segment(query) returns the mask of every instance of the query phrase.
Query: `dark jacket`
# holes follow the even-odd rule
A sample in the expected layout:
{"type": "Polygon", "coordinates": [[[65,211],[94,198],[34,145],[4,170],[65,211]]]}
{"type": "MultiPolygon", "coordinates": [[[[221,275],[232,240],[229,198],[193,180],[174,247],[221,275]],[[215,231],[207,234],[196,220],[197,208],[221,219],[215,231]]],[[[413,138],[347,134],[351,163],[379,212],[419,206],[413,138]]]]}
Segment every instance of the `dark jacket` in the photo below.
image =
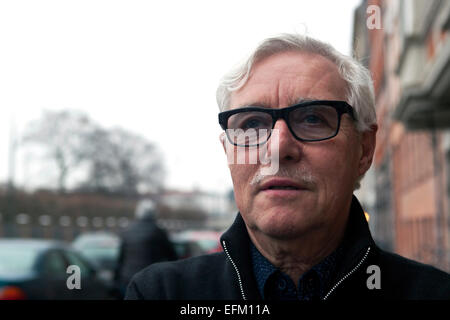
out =
{"type": "MultiPolygon", "coordinates": [[[[321,298],[330,300],[337,299],[450,299],[450,275],[431,266],[419,263],[382,250],[375,245],[362,209],[357,199],[353,197],[351,208],[343,243],[345,250],[333,276],[326,294],[321,298]],[[370,278],[374,271],[368,266],[375,265],[379,267],[381,289],[369,288],[366,282],[373,283],[370,278]]],[[[221,238],[224,252],[167,263],[160,263],[150,266],[134,276],[127,289],[126,299],[137,299],[204,300],[241,300],[257,300],[261,299],[253,273],[249,248],[249,238],[242,217],[238,214],[233,224],[221,238]]]]}
{"type": "Polygon", "coordinates": [[[165,231],[157,226],[155,220],[151,217],[145,217],[132,223],[129,228],[122,233],[121,238],[121,245],[115,278],[118,286],[124,290],[134,274],[143,269],[151,264],[158,262],[176,260],[177,257],[172,244],[169,240],[165,231]]]}

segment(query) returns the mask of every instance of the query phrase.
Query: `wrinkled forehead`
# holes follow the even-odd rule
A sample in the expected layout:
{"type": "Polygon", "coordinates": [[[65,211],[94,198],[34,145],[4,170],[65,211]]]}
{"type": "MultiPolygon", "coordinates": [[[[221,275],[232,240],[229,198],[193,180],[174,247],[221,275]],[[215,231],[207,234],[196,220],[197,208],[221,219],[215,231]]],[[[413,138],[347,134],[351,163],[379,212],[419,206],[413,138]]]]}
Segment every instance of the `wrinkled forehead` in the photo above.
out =
{"type": "Polygon", "coordinates": [[[347,100],[347,84],[342,78],[336,65],[331,61],[321,55],[301,52],[284,52],[268,57],[254,65],[247,82],[243,87],[231,94],[230,109],[233,109],[245,106],[254,105],[272,108],[278,108],[292,105],[300,101],[317,100],[347,100]]]}

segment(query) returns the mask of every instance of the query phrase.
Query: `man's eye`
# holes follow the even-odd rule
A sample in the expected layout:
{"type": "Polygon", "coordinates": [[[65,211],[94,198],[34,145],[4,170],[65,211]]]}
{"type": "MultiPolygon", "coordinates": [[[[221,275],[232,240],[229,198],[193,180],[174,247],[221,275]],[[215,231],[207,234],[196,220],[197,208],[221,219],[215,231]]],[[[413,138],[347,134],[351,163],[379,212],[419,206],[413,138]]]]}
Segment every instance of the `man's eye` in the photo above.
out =
{"type": "Polygon", "coordinates": [[[249,119],[244,122],[241,127],[243,128],[241,129],[259,128],[265,127],[265,123],[259,119],[253,118],[255,119],[249,119]]]}
{"type": "Polygon", "coordinates": [[[302,119],[302,123],[303,122],[307,124],[321,124],[323,122],[321,118],[315,115],[307,115],[302,119]]]}

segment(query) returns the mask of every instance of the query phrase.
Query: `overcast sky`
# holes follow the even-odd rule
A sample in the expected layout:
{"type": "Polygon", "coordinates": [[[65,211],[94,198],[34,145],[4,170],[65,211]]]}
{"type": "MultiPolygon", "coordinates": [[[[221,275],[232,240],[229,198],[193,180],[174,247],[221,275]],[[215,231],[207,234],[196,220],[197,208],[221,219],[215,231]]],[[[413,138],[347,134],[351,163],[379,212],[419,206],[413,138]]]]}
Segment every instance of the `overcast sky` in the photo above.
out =
{"type": "MultiPolygon", "coordinates": [[[[264,38],[284,32],[304,32],[330,43],[343,53],[350,54],[354,10],[361,0],[336,1],[332,0],[256,1],[144,1],[82,0],[72,1],[58,0],[6,1],[0,0],[0,183],[8,178],[8,145],[11,121],[15,119],[18,137],[29,121],[39,117],[43,109],[77,109],[85,111],[94,120],[108,128],[118,126],[141,135],[156,143],[163,154],[168,174],[165,184],[171,188],[188,189],[194,187],[214,191],[225,191],[232,187],[224,153],[218,139],[220,128],[217,122],[218,109],[215,99],[215,90],[221,76],[244,57],[264,38]]],[[[36,184],[39,178],[24,169],[31,160],[18,157],[16,164],[16,182],[23,184],[36,184]]]]}

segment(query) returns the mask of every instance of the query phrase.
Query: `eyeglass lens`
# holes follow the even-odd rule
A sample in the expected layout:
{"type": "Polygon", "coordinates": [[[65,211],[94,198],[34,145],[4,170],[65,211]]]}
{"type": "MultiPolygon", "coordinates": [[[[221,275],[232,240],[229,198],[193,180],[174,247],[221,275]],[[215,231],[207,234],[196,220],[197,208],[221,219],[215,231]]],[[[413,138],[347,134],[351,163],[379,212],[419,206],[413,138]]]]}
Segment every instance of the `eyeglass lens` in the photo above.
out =
{"type": "MultiPolygon", "coordinates": [[[[333,107],[325,105],[312,105],[294,109],[289,113],[288,118],[289,126],[295,136],[300,139],[308,141],[327,139],[335,135],[337,132],[339,124],[339,116],[337,110],[333,107]]],[[[266,142],[274,125],[271,114],[265,112],[255,111],[247,111],[231,115],[228,119],[227,128],[227,134],[231,142],[240,145],[256,145],[266,142]]]]}

